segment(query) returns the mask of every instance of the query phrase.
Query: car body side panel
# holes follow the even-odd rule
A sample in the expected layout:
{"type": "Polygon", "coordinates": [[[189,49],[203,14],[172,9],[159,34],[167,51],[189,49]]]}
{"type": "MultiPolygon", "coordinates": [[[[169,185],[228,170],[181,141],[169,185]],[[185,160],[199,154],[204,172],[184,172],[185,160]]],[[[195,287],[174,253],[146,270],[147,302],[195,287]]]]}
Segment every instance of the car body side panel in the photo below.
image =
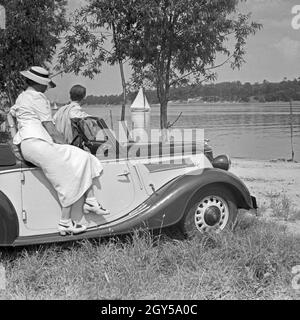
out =
{"type": "Polygon", "coordinates": [[[212,168],[212,166],[205,156],[201,154],[195,155],[180,156],[178,159],[169,157],[163,158],[155,158],[149,159],[131,160],[130,162],[135,164],[138,167],[144,182],[145,187],[149,196],[153,193],[153,189],[158,190],[167,183],[175,178],[189,173],[198,169],[212,168]]]}
{"type": "Polygon", "coordinates": [[[41,169],[37,168],[27,168],[22,170],[23,177],[22,188],[22,204],[24,213],[26,218],[23,222],[24,226],[25,226],[24,235],[31,235],[44,234],[54,232],[57,230],[57,226],[61,213],[61,208],[58,199],[57,194],[50,183],[45,176],[41,169]]]}
{"type": "MultiPolygon", "coordinates": [[[[83,214],[83,197],[72,206],[72,219],[90,227],[96,227],[103,224],[109,223],[122,217],[146,200],[148,196],[145,190],[140,190],[136,187],[137,183],[134,170],[127,162],[121,163],[108,162],[103,163],[104,171],[96,184],[95,194],[98,200],[102,205],[110,210],[111,214],[107,216],[91,214],[83,214]],[[129,172],[128,176],[117,176],[124,173],[129,172]]],[[[50,234],[56,232],[58,223],[61,215],[61,209],[56,192],[40,168],[27,168],[22,171],[24,176],[24,180],[22,184],[22,207],[26,214],[26,221],[23,221],[24,229],[21,236],[32,236],[45,234],[50,234]]]]}
{"type": "Polygon", "coordinates": [[[137,175],[137,172],[131,164],[127,162],[121,162],[110,161],[106,162],[102,162],[103,168],[103,172],[97,180],[95,192],[95,196],[102,205],[110,211],[109,215],[84,214],[80,223],[82,223],[90,228],[105,224],[107,224],[126,216],[131,211],[148,198],[145,188],[141,185],[137,175]]]}
{"type": "MultiPolygon", "coordinates": [[[[236,198],[238,208],[251,209],[254,207],[251,196],[246,186],[233,174],[217,169],[204,169],[202,170],[196,170],[175,179],[164,186],[151,195],[140,207],[144,207],[145,209],[138,208],[130,213],[126,220],[107,226],[107,234],[115,234],[127,232],[134,226],[145,226],[150,229],[154,229],[174,225],[182,219],[185,213],[190,201],[197,192],[202,188],[209,185],[214,184],[222,185],[231,190],[236,198]]],[[[106,234],[102,228],[101,234],[106,234]]]]}
{"type": "Polygon", "coordinates": [[[246,186],[234,175],[218,169],[204,169],[194,171],[173,180],[151,195],[145,202],[125,216],[120,219],[110,223],[105,224],[96,229],[92,229],[81,235],[62,237],[57,234],[50,234],[43,237],[25,237],[17,239],[14,245],[23,245],[31,243],[40,243],[66,241],[72,241],[87,238],[101,237],[127,233],[138,227],[153,229],[157,229],[173,225],[182,219],[190,201],[197,191],[204,187],[213,183],[221,184],[230,188],[235,193],[239,208],[249,209],[253,208],[252,198],[246,186]]]}
{"type": "Polygon", "coordinates": [[[124,231],[134,225],[139,226],[139,225],[148,227],[150,229],[155,229],[170,226],[179,222],[183,217],[190,202],[197,192],[206,186],[214,184],[221,185],[231,190],[236,199],[238,208],[249,210],[255,207],[248,189],[240,179],[232,174],[219,169],[207,169],[200,170],[196,170],[180,177],[179,177],[168,183],[150,197],[139,207],[146,207],[140,210],[138,208],[128,215],[134,217],[121,224],[110,227],[110,233],[119,233],[124,231]],[[135,212],[139,212],[136,216],[135,217],[135,212]]]}

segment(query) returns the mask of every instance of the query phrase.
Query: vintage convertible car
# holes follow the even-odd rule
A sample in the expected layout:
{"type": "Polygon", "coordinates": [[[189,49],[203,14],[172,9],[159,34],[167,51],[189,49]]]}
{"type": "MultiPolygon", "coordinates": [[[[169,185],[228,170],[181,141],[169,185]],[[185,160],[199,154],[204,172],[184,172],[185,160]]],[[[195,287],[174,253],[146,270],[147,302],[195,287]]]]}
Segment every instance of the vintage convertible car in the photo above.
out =
{"type": "Polygon", "coordinates": [[[78,130],[76,145],[87,148],[102,161],[104,171],[99,180],[97,197],[111,212],[109,216],[87,215],[82,214],[82,200],[75,204],[72,213],[73,219],[88,226],[86,233],[62,237],[57,230],[61,210],[56,193],[40,169],[23,160],[17,149],[8,143],[0,143],[0,246],[15,246],[93,238],[127,233],[136,228],[159,229],[177,224],[184,234],[190,236],[197,232],[217,232],[229,227],[235,220],[239,209],[257,209],[256,200],[250,194],[247,188],[239,178],[228,172],[230,161],[226,155],[213,158],[211,149],[205,144],[203,152],[197,154],[193,152],[183,154],[177,151],[183,146],[173,144],[167,157],[163,151],[163,143],[159,144],[159,155],[148,157],[141,157],[141,148],[151,148],[151,144],[137,146],[130,142],[120,144],[102,119],[97,119],[98,130],[97,139],[88,138],[85,134],[80,120],[73,122],[78,130]],[[135,157],[127,156],[134,149],[135,157]]]}

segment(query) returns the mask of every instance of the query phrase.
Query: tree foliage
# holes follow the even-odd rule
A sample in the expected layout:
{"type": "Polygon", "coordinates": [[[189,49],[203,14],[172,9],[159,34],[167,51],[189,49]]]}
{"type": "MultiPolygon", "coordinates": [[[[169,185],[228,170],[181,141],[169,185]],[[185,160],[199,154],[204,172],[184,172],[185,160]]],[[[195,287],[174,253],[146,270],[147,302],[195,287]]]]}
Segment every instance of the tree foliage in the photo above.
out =
{"type": "Polygon", "coordinates": [[[19,73],[20,71],[28,68],[34,65],[46,66],[50,63],[60,41],[59,37],[62,32],[66,30],[68,25],[65,15],[66,0],[0,0],[0,5],[4,7],[6,12],[6,28],[0,31],[0,93],[3,99],[9,99],[12,104],[23,85],[23,81],[19,73]]]}
{"type": "Polygon", "coordinates": [[[125,110],[126,96],[126,83],[123,65],[128,55],[128,39],[124,37],[124,27],[128,23],[128,19],[130,7],[127,0],[88,0],[86,5],[75,12],[72,21],[70,29],[66,37],[64,46],[59,55],[59,64],[58,68],[66,72],[72,72],[86,76],[92,79],[94,75],[101,72],[102,64],[105,63],[112,65],[119,64],[123,90],[123,110],[125,110]]]}
{"type": "Polygon", "coordinates": [[[66,39],[66,45],[60,56],[60,61],[66,71],[74,71],[78,73],[82,70],[83,74],[91,77],[100,71],[103,61],[112,64],[117,62],[122,63],[125,59],[129,59],[133,72],[132,80],[134,87],[145,86],[156,88],[157,96],[161,106],[161,128],[167,128],[167,107],[170,96],[170,89],[179,85],[216,79],[214,71],[218,65],[216,61],[220,54],[225,59],[221,63],[230,63],[232,68],[240,68],[244,60],[246,39],[260,29],[261,25],[250,21],[250,14],[243,14],[238,12],[238,3],[244,0],[113,0],[88,0],[88,5],[77,12],[74,19],[73,30],[66,39]],[[104,44],[110,35],[112,42],[111,48],[107,49],[104,44]]]}
{"type": "Polygon", "coordinates": [[[157,90],[157,94],[161,107],[161,128],[167,128],[167,105],[170,98],[170,87],[179,85],[216,79],[216,74],[212,71],[217,68],[216,59],[219,55],[224,56],[224,62],[230,63],[232,68],[240,68],[244,60],[246,39],[257,31],[262,26],[250,20],[250,14],[242,14],[237,11],[239,0],[140,0],[133,2],[138,3],[135,12],[135,22],[131,38],[130,55],[132,59],[133,79],[136,84],[140,85],[146,81],[157,90]]]}
{"type": "Polygon", "coordinates": [[[101,73],[102,64],[105,62],[113,65],[122,61],[127,57],[128,48],[122,38],[124,25],[126,24],[128,11],[127,0],[113,0],[109,1],[103,0],[86,0],[87,4],[74,12],[70,27],[68,33],[65,38],[65,43],[59,55],[59,64],[58,68],[62,68],[64,72],[73,72],[76,74],[82,73],[82,75],[93,78],[95,74],[101,73]]]}

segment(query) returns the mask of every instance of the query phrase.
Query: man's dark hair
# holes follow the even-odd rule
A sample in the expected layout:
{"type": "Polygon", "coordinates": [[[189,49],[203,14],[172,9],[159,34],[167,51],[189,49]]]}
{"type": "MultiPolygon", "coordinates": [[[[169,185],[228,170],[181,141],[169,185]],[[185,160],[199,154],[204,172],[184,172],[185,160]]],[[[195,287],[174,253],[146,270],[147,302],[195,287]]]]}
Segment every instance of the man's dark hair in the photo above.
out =
{"type": "Polygon", "coordinates": [[[70,91],[70,97],[72,101],[78,101],[78,102],[84,99],[86,95],[86,88],[80,85],[76,85],[72,87],[70,91]]]}

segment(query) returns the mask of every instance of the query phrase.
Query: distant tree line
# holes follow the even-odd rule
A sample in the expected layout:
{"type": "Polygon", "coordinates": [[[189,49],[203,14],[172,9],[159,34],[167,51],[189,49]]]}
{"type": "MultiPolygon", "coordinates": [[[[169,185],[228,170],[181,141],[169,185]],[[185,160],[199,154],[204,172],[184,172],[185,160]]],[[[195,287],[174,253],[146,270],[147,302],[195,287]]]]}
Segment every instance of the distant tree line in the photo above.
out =
{"type": "MultiPolygon", "coordinates": [[[[223,102],[227,101],[232,102],[264,102],[287,101],[293,100],[300,101],[300,76],[298,79],[290,80],[285,79],[278,83],[270,82],[264,79],[263,83],[256,83],[252,84],[248,82],[243,84],[239,81],[231,82],[225,82],[213,84],[201,85],[191,85],[170,89],[170,101],[188,101],[191,99],[207,102],[223,102]]],[[[89,105],[95,105],[99,104],[103,105],[107,104],[114,105],[122,104],[123,97],[121,93],[120,95],[111,95],[97,96],[91,95],[86,98],[86,103],[89,105]]],[[[151,104],[158,104],[159,102],[157,97],[156,90],[146,91],[147,98],[151,104]]],[[[132,102],[138,92],[130,92],[128,95],[128,103],[132,102]]]]}

